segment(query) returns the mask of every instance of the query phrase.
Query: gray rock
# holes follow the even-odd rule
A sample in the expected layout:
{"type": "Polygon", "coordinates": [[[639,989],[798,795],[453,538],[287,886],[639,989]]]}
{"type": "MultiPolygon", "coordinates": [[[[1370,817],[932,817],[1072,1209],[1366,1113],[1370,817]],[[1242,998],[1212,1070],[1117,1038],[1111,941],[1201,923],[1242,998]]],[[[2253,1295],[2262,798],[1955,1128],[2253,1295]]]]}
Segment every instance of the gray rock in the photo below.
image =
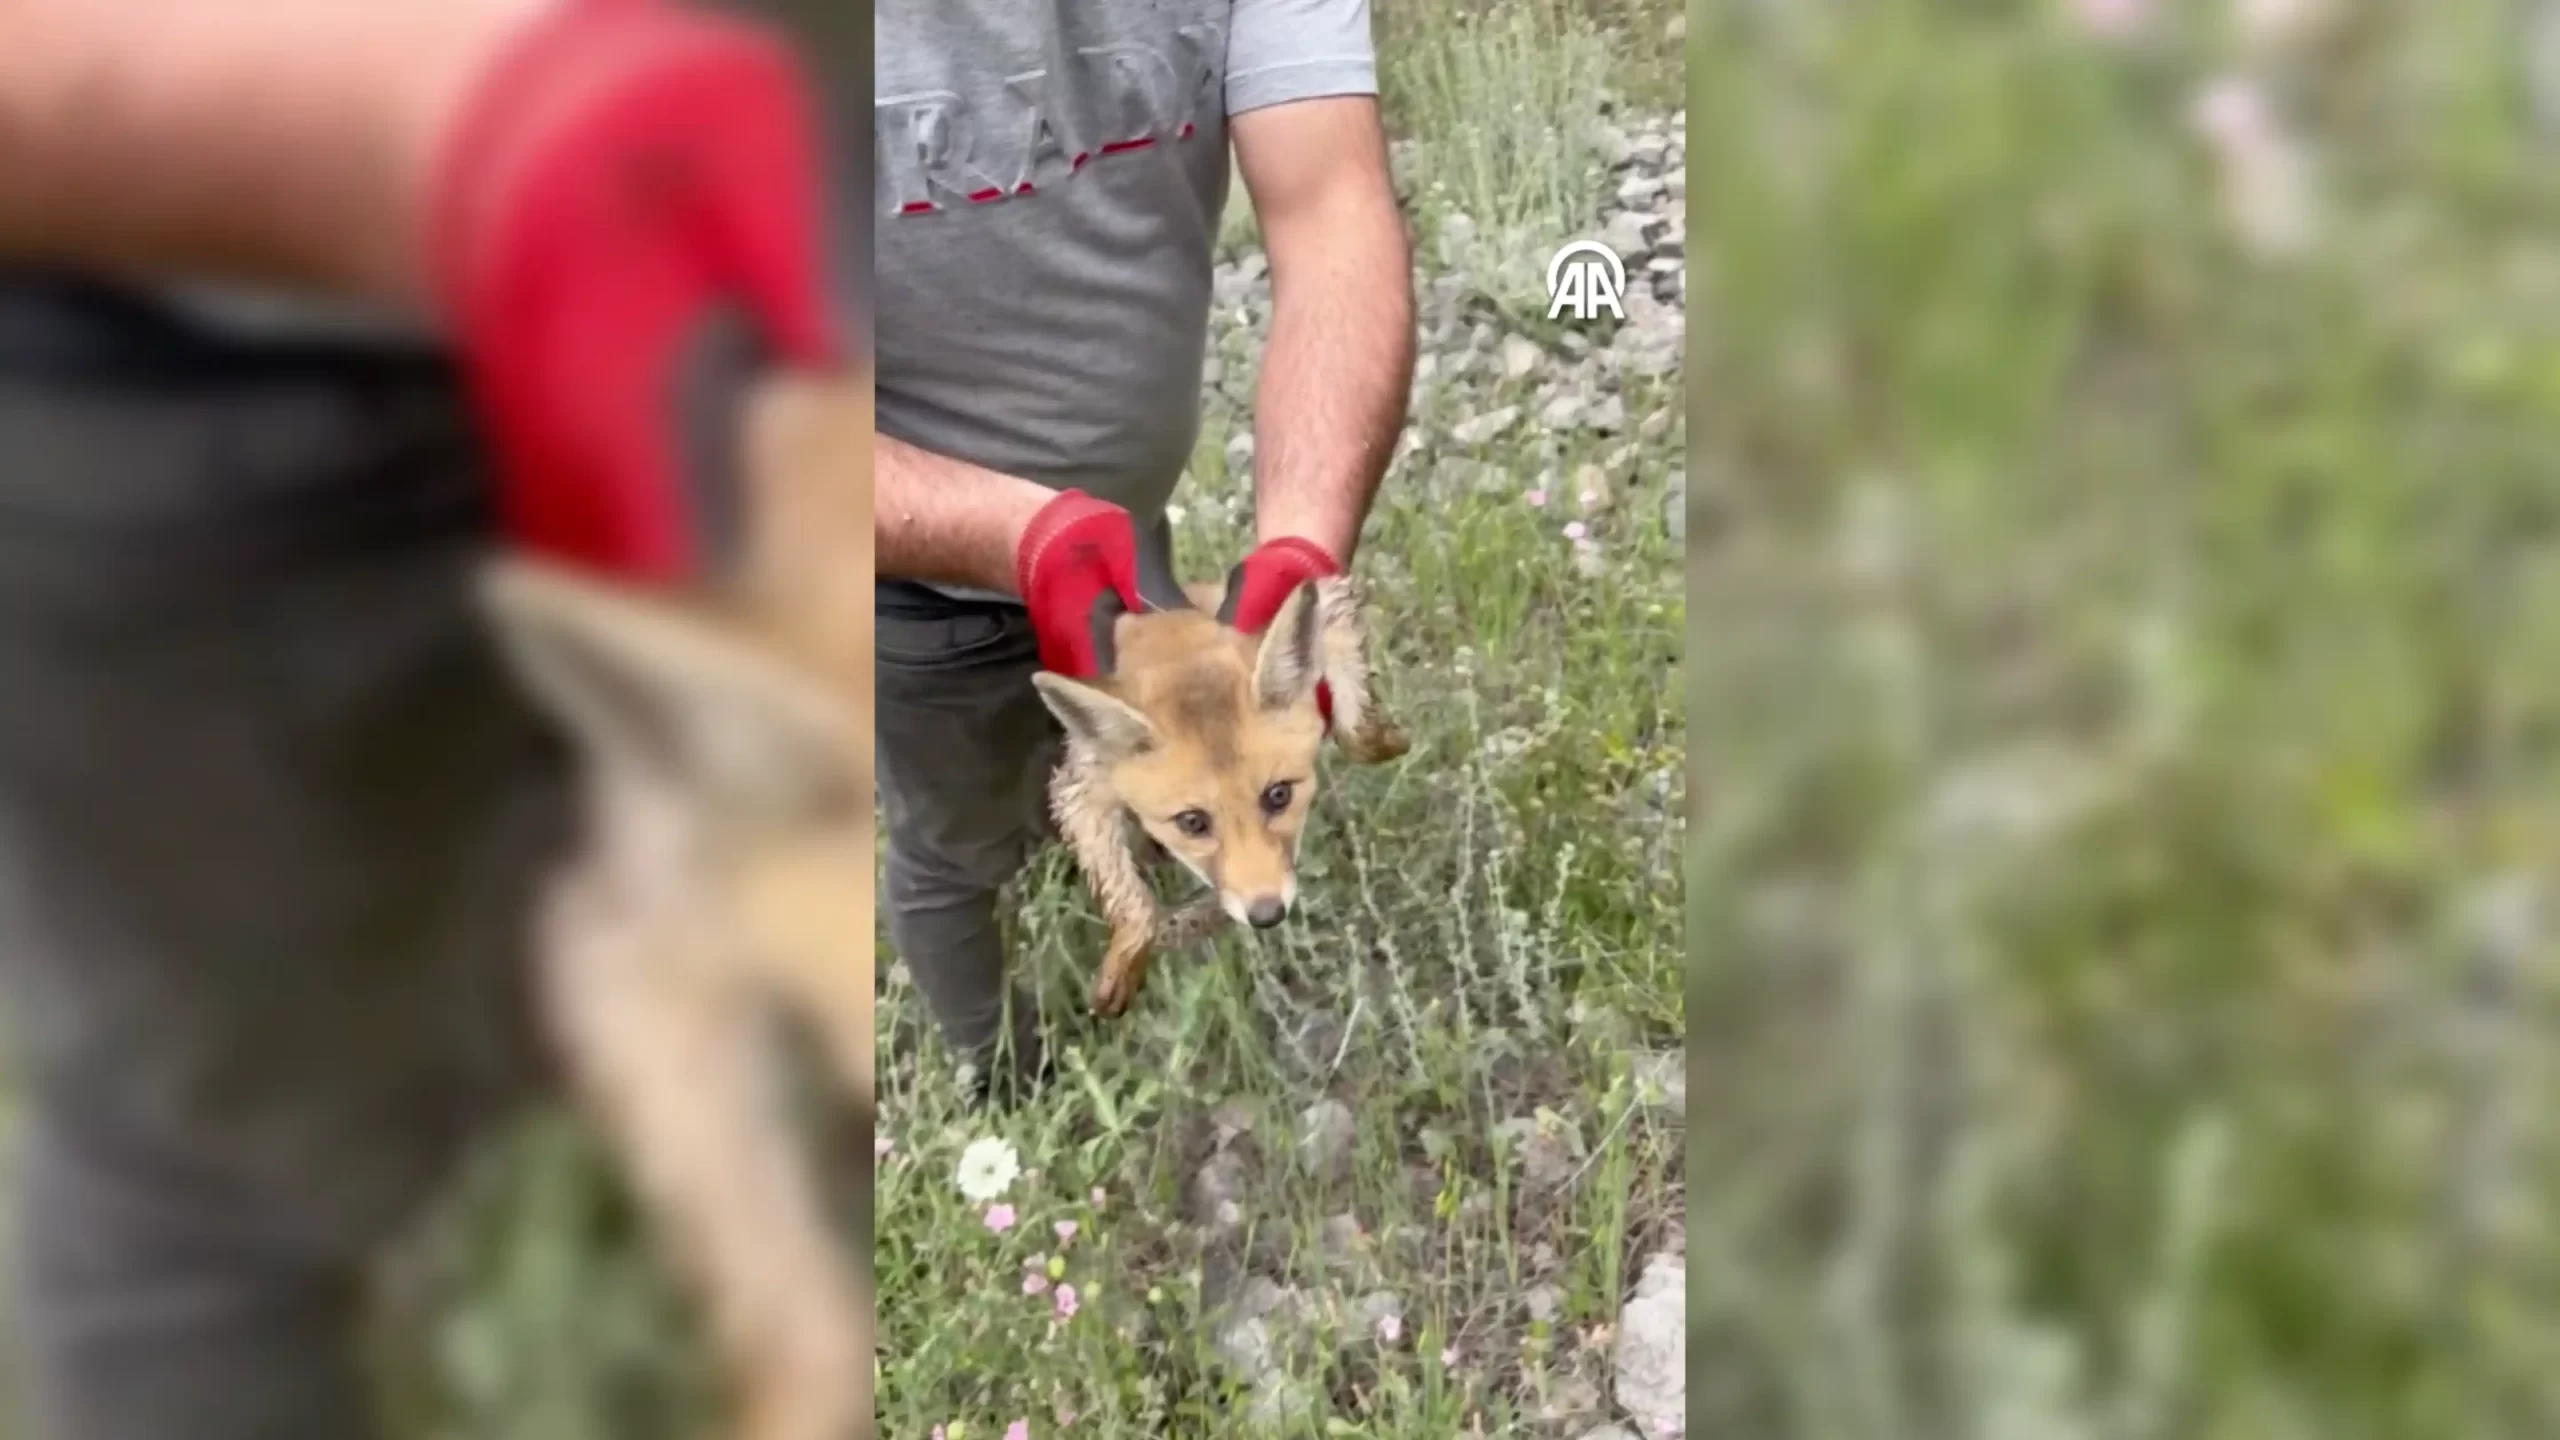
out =
{"type": "Polygon", "coordinates": [[[1562,1299],[1561,1291],[1552,1284],[1542,1284],[1533,1287],[1523,1294],[1523,1302],[1531,1319],[1538,1322],[1552,1322],[1559,1312],[1562,1299]]]}
{"type": "Polygon", "coordinates": [[[1515,406],[1505,406],[1476,415],[1452,427],[1450,434],[1452,439],[1461,445],[1472,446],[1485,444],[1498,437],[1510,428],[1519,418],[1519,409],[1515,406]]]}
{"type": "Polygon", "coordinates": [[[1603,227],[1600,239],[1629,267],[1639,267],[1645,263],[1653,248],[1650,236],[1658,223],[1639,211],[1622,210],[1612,214],[1603,227]]]}
{"type": "Polygon", "coordinates": [[[1666,137],[1658,133],[1648,133],[1637,137],[1630,143],[1629,156],[1631,163],[1652,170],[1657,170],[1664,164],[1670,143],[1666,137]]]}
{"type": "Polygon", "coordinates": [[[1598,1386],[1577,1372],[1552,1378],[1537,1412],[1539,1418],[1551,1422],[1575,1422],[1603,1409],[1604,1401],[1598,1386]]]}
{"type": "Polygon", "coordinates": [[[1551,1190],[1565,1183],[1578,1170],[1583,1151],[1581,1136],[1568,1120],[1543,1123],[1536,1117],[1523,1116],[1507,1120],[1493,1128],[1496,1135],[1506,1138],[1523,1169],[1524,1178],[1532,1189],[1551,1190]]]}
{"type": "Polygon", "coordinates": [[[1299,1117],[1297,1136],[1297,1153],[1300,1163],[1313,1173],[1337,1177],[1349,1170],[1358,1124],[1351,1110],[1340,1101],[1328,1098],[1308,1107],[1299,1117]]]}
{"type": "Polygon", "coordinates": [[[1438,232],[1438,254],[1442,264],[1454,271],[1463,271],[1471,258],[1477,232],[1473,219],[1462,212],[1454,212],[1441,221],[1438,232]]]}
{"type": "Polygon", "coordinates": [[[1502,338],[1500,349],[1501,369],[1506,378],[1517,380],[1527,377],[1536,369],[1544,353],[1534,342],[1523,336],[1514,334],[1502,338]]]}
{"type": "Polygon", "coordinates": [[[1401,1343],[1404,1337],[1404,1307],[1402,1299],[1392,1291],[1379,1290],[1363,1296],[1358,1306],[1362,1326],[1368,1337],[1389,1344],[1401,1343]]]}
{"type": "Polygon", "coordinates": [[[1222,1150],[1212,1156],[1194,1175],[1189,1190],[1187,1211],[1192,1222],[1218,1232],[1234,1228],[1242,1222],[1242,1202],[1247,1186],[1247,1173],[1244,1158],[1232,1152],[1222,1150]]]}
{"type": "Polygon", "coordinates": [[[1246,1407],[1247,1423],[1258,1433],[1295,1432],[1306,1424],[1319,1412],[1321,1398],[1312,1382],[1298,1377],[1273,1374],[1264,1376],[1254,1388],[1246,1407]]]}
{"type": "Polygon", "coordinates": [[[1253,1129],[1256,1117],[1256,1108],[1253,1102],[1245,1097],[1237,1096],[1222,1100],[1211,1112],[1211,1121],[1215,1131],[1217,1145],[1222,1148],[1253,1129]]]}
{"type": "Polygon", "coordinates": [[[1583,398],[1571,393],[1562,393],[1553,398],[1542,408],[1539,418],[1541,424],[1551,429],[1562,430],[1577,428],[1584,423],[1589,406],[1583,398]]]}
{"type": "Polygon", "coordinates": [[[1622,1308],[1612,1358],[1614,1370],[1613,1389],[1617,1402],[1646,1434],[1676,1437],[1685,1434],[1685,1264],[1667,1252],[1649,1259],[1633,1297],[1622,1308]]]}
{"type": "Polygon", "coordinates": [[[1322,1222],[1319,1232],[1319,1245],[1328,1262],[1337,1265],[1349,1265],[1361,1258],[1364,1246],[1363,1231],[1356,1217],[1348,1212],[1328,1217],[1322,1222]]]}
{"type": "Polygon", "coordinates": [[[1277,1356],[1277,1348],[1268,1322],[1259,1316],[1235,1319],[1220,1327],[1213,1341],[1217,1355],[1239,1378],[1249,1383],[1257,1381],[1273,1371],[1277,1356]]]}
{"type": "Polygon", "coordinates": [[[1647,346],[1622,352],[1620,363],[1632,374],[1647,378],[1656,378],[1670,374],[1680,366],[1680,352],[1677,347],[1647,346]]]}
{"type": "Polygon", "coordinates": [[[1618,202],[1623,206],[1640,207],[1647,205],[1655,195],[1663,190],[1664,182],[1660,177],[1637,172],[1631,174],[1619,184],[1615,193],[1618,202]]]}
{"type": "Polygon", "coordinates": [[[1611,1423],[1595,1428],[1584,1433],[1578,1440],[1644,1440],[1622,1424],[1611,1423]]]}
{"type": "Polygon", "coordinates": [[[1617,394],[1605,394],[1583,415],[1583,424],[1590,429],[1606,434],[1620,433],[1624,430],[1627,417],[1624,402],[1617,394]]]}
{"type": "Polygon", "coordinates": [[[1329,1073],[1344,1047],[1344,1023],[1341,1017],[1330,1009],[1318,1007],[1308,1010],[1296,1018],[1282,1033],[1282,1056],[1298,1079],[1317,1079],[1329,1073]]]}
{"type": "Polygon", "coordinates": [[[1621,167],[1631,162],[1634,151],[1634,142],[1624,131],[1612,125],[1602,123],[1594,127],[1591,136],[1591,144],[1598,156],[1612,167],[1621,167]]]}
{"type": "Polygon", "coordinates": [[[1653,409],[1638,425],[1637,433],[1639,440],[1646,442],[1658,441],[1668,433],[1674,421],[1676,412],[1668,407],[1653,409]]]}

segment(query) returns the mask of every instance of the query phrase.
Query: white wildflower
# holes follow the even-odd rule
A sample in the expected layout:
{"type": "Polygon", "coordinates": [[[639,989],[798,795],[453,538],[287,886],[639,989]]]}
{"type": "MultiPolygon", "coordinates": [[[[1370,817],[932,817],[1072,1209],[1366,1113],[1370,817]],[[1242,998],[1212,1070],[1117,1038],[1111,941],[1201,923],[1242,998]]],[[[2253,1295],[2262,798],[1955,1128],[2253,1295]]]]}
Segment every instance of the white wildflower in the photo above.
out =
{"type": "Polygon", "coordinates": [[[1009,1142],[997,1137],[984,1137],[971,1142],[963,1151],[955,1175],[955,1184],[964,1196],[975,1202],[989,1201],[1005,1193],[1020,1173],[1017,1151],[1009,1142]]]}

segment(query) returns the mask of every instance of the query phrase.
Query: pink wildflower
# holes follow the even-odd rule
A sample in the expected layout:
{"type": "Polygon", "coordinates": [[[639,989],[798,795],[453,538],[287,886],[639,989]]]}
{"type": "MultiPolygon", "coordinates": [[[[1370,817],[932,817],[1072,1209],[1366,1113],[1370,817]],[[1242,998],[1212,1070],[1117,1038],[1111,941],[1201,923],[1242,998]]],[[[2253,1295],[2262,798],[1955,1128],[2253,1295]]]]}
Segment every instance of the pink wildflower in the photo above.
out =
{"type": "Polygon", "coordinates": [[[989,1206],[984,1215],[984,1223],[990,1231],[1000,1234],[1010,1229],[1016,1222],[1016,1211],[1011,1204],[999,1202],[989,1206]]]}
{"type": "Polygon", "coordinates": [[[1059,1241],[1063,1245],[1072,1240],[1079,1228],[1076,1221],[1069,1219],[1062,1219],[1054,1223],[1053,1229],[1059,1241]]]}
{"type": "Polygon", "coordinates": [[[1546,492],[1542,489],[1532,489],[1525,498],[1528,504],[1533,508],[1542,508],[1546,505],[1548,497],[1546,492]]]}
{"type": "Polygon", "coordinates": [[[1075,1285],[1061,1282],[1057,1287],[1054,1299],[1056,1318],[1062,1321],[1071,1319],[1079,1309],[1075,1285]]]}
{"type": "Polygon", "coordinates": [[[2152,6],[2149,0],[2073,0],[2072,8],[2079,24],[2091,34],[2103,39],[2121,39],[2141,28],[2152,6]]]}
{"type": "Polygon", "coordinates": [[[1027,1419],[1017,1419],[1008,1426],[1004,1434],[1003,1440],[1031,1440],[1027,1419]]]}

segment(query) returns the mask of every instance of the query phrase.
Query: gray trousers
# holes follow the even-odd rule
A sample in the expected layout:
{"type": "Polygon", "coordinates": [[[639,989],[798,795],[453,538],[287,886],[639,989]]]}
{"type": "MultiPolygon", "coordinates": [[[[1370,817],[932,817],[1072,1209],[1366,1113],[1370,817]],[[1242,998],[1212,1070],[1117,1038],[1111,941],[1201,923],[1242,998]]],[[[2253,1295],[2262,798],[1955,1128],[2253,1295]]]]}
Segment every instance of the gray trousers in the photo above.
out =
{"type": "Polygon", "coordinates": [[[355,1351],[367,1264],[424,1209],[468,1144],[551,1080],[531,1026],[523,941],[533,889],[572,823],[567,748],[508,681],[468,604],[468,571],[493,534],[487,484],[450,374],[433,357],[235,348],[99,291],[0,271],[0,1008],[22,1110],[14,1245],[28,1418],[41,1440],[362,1440],[376,1433],[355,1351]]]}
{"type": "MultiPolygon", "coordinates": [[[[877,766],[886,834],[883,905],[892,944],[919,986],[948,1045],[977,1059],[1006,1034],[1005,946],[998,910],[999,895],[1049,829],[1043,790],[1061,745],[1058,727],[1029,681],[1038,666],[1037,641],[1021,606],[992,601],[957,600],[917,586],[885,581],[875,593],[877,766]]],[[[1036,1016],[1027,996],[1015,990],[1011,1034],[1017,1059],[1036,1053],[1036,1016]]]]}

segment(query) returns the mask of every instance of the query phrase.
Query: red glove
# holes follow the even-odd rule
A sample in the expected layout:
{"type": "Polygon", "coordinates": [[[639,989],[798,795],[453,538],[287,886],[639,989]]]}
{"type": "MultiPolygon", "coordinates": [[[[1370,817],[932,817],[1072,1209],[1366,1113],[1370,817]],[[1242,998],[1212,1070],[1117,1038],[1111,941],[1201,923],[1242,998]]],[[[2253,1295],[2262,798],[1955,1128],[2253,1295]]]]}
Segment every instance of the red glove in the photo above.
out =
{"type": "MultiPolygon", "coordinates": [[[[1342,566],[1327,550],[1304,538],[1288,536],[1259,544],[1230,572],[1220,618],[1244,633],[1258,633],[1269,625],[1286,599],[1304,583],[1342,573],[1342,566]]],[[[1331,722],[1330,689],[1320,680],[1316,692],[1320,712],[1328,726],[1331,722]]]]}
{"type": "Polygon", "coordinates": [[[1142,608],[1138,587],[1134,525],[1126,510],[1076,490],[1066,490],[1037,512],[1018,543],[1015,560],[1016,582],[1037,635],[1043,668],[1073,678],[1089,678],[1109,671],[1112,626],[1121,613],[1142,608]]]}
{"type": "Polygon", "coordinates": [[[826,161],[815,104],[788,44],[761,26],[662,0],[564,0],[514,37],[465,101],[434,165],[428,211],[430,280],[499,464],[503,519],[514,540],[554,556],[652,580],[677,579],[712,564],[719,532],[735,524],[727,482],[744,373],[758,364],[828,365],[840,357],[825,279],[826,161]],[[725,392],[709,395],[702,366],[717,341],[731,342],[725,392]]]}

